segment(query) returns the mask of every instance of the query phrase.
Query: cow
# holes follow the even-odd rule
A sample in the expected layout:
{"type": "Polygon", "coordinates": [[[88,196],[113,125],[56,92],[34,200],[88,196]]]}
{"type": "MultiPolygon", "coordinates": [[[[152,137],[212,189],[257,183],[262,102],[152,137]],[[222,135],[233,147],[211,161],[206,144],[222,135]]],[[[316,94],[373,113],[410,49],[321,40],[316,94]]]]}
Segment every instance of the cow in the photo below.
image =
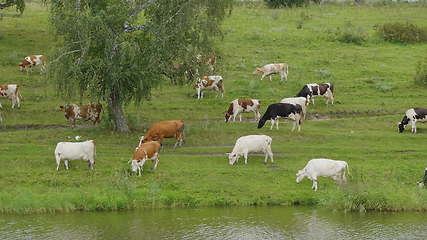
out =
{"type": "Polygon", "coordinates": [[[268,156],[273,164],[274,160],[273,159],[273,153],[271,149],[272,138],[266,135],[250,135],[246,136],[243,136],[238,139],[237,140],[233,149],[231,153],[227,153],[229,160],[229,164],[232,165],[237,162],[242,155],[245,160],[245,164],[247,164],[248,154],[255,152],[262,152],[265,154],[265,158],[264,163],[267,163],[268,156]]]}
{"type": "Polygon", "coordinates": [[[18,65],[20,69],[21,73],[25,68],[27,71],[32,69],[33,66],[40,66],[41,70],[41,72],[45,71],[46,65],[46,56],[42,55],[31,55],[33,56],[28,56],[23,59],[18,65]]]}
{"type": "Polygon", "coordinates": [[[301,106],[303,115],[303,119],[307,118],[306,117],[307,107],[309,105],[309,101],[306,98],[302,97],[294,97],[292,98],[285,98],[280,101],[280,103],[287,103],[295,105],[297,105],[301,106]]]}
{"type": "Polygon", "coordinates": [[[206,76],[201,79],[198,79],[195,85],[197,92],[198,99],[204,98],[203,97],[203,91],[206,90],[212,90],[217,92],[217,98],[219,94],[222,98],[224,94],[224,91],[223,80],[222,76],[206,76]]]}
{"type": "Polygon", "coordinates": [[[63,160],[67,171],[69,168],[68,161],[75,160],[83,160],[88,162],[88,167],[92,170],[95,163],[96,150],[95,141],[93,140],[90,140],[82,142],[59,142],[56,146],[54,154],[55,154],[56,162],[57,166],[56,170],[59,171],[60,161],[63,160]]]}
{"type": "Polygon", "coordinates": [[[287,81],[288,75],[288,64],[286,63],[276,63],[274,64],[267,64],[260,68],[256,68],[256,70],[252,73],[255,74],[262,74],[261,80],[265,79],[264,78],[264,77],[269,76],[270,81],[272,81],[272,79],[271,75],[274,74],[278,73],[280,76],[282,82],[284,78],[286,82],[287,81]]]}
{"type": "Polygon", "coordinates": [[[142,135],[140,139],[140,144],[147,142],[153,141],[157,141],[161,142],[165,138],[170,138],[175,137],[177,141],[174,146],[175,149],[178,145],[178,143],[181,147],[184,140],[184,121],[182,120],[172,120],[168,121],[164,121],[156,122],[152,124],[151,125],[143,137],[142,135]]]}
{"type": "Polygon", "coordinates": [[[401,134],[403,132],[405,128],[409,123],[410,121],[411,125],[411,132],[415,135],[417,131],[416,126],[416,122],[418,121],[423,122],[427,121],[427,109],[423,108],[411,108],[406,111],[405,115],[400,123],[398,123],[398,130],[401,134]]]}
{"type": "MultiPolygon", "coordinates": [[[[19,85],[14,84],[10,84],[8,85],[0,85],[0,97],[8,98],[11,99],[12,103],[12,108],[14,108],[16,104],[19,109],[20,107],[20,101],[22,97],[20,94],[19,89],[19,85]]],[[[1,102],[0,104],[0,108],[2,108],[1,102]]]]}
{"type": "Polygon", "coordinates": [[[198,63],[206,64],[207,65],[210,72],[213,73],[215,69],[215,66],[217,61],[217,57],[213,55],[212,56],[208,56],[202,57],[202,55],[201,54],[197,54],[195,58],[198,63]]]}
{"type": "Polygon", "coordinates": [[[322,158],[317,159],[311,159],[302,170],[299,170],[296,175],[296,182],[299,183],[306,177],[313,181],[312,189],[317,192],[318,186],[318,182],[317,177],[329,177],[333,179],[336,183],[343,184],[347,183],[346,174],[346,170],[349,175],[349,169],[348,164],[344,161],[334,160],[322,158]]]}
{"type": "Polygon", "coordinates": [[[135,150],[132,158],[129,162],[131,163],[131,168],[133,172],[137,172],[138,176],[141,176],[142,174],[144,164],[147,160],[151,160],[155,161],[153,168],[154,171],[156,169],[159,162],[159,158],[158,156],[161,146],[160,142],[154,141],[150,141],[152,142],[140,143],[139,145],[135,150]]]}
{"type": "Polygon", "coordinates": [[[254,112],[255,114],[255,121],[259,120],[260,116],[259,110],[260,106],[260,101],[256,99],[236,99],[231,102],[227,111],[225,115],[225,122],[228,122],[231,116],[233,116],[233,121],[235,121],[236,116],[239,115],[240,121],[241,122],[242,120],[241,113],[246,112],[254,112]]]}
{"type": "Polygon", "coordinates": [[[294,131],[295,127],[298,127],[298,131],[300,131],[301,127],[300,126],[302,123],[302,109],[300,105],[295,105],[287,103],[276,103],[268,106],[267,110],[261,118],[258,123],[258,128],[262,128],[267,120],[271,120],[271,126],[270,128],[271,130],[276,122],[276,129],[278,129],[279,119],[281,117],[289,119],[293,121],[293,126],[292,131],[294,131]]]}
{"type": "Polygon", "coordinates": [[[76,104],[69,104],[65,105],[60,105],[60,110],[64,111],[64,115],[67,120],[69,121],[73,128],[74,127],[75,127],[76,120],[80,120],[91,121],[94,125],[98,123],[100,123],[101,112],[103,111],[103,108],[101,104],[87,104],[80,106],[76,104]]]}
{"type": "Polygon", "coordinates": [[[330,99],[332,104],[334,104],[334,88],[333,84],[327,83],[322,83],[318,84],[315,83],[311,84],[306,84],[295,97],[304,97],[308,99],[306,100],[311,100],[311,101],[314,106],[314,97],[322,96],[327,99],[326,104],[328,104],[330,99]]]}

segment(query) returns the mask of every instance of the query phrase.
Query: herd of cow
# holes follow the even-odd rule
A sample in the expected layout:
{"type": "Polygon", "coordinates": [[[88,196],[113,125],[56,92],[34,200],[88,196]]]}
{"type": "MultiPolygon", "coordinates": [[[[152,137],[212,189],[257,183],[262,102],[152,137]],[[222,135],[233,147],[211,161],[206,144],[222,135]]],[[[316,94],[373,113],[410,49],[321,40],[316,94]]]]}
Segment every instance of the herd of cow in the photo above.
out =
{"type": "MultiPolygon", "coordinates": [[[[300,131],[301,125],[307,114],[307,108],[310,102],[314,104],[314,97],[322,96],[327,99],[326,104],[334,102],[334,86],[328,82],[318,84],[307,84],[293,97],[283,99],[278,103],[270,104],[262,117],[260,117],[260,109],[261,101],[254,99],[236,99],[231,102],[225,115],[225,123],[232,118],[235,122],[237,115],[242,122],[241,114],[245,112],[253,112],[259,128],[263,127],[266,121],[270,120],[272,130],[275,124],[278,130],[279,118],[285,118],[293,121],[292,132],[296,128],[300,131]]],[[[154,170],[159,162],[159,154],[161,147],[161,143],[164,138],[176,138],[175,148],[182,145],[184,140],[184,120],[173,120],[153,123],[149,128],[144,136],[140,137],[140,142],[136,148],[130,161],[132,171],[141,176],[144,164],[148,160],[154,160],[154,170]]],[[[313,181],[312,189],[317,191],[317,176],[329,177],[341,184],[347,182],[345,173],[349,171],[348,164],[344,161],[340,161],[328,159],[311,159],[303,169],[298,171],[296,180],[297,184],[305,177],[313,181]]],[[[57,144],[55,151],[57,170],[59,170],[60,162],[63,161],[67,170],[69,160],[83,160],[87,161],[91,170],[95,162],[96,148],[94,139],[83,142],[61,142],[57,144]]],[[[248,154],[255,152],[264,152],[266,163],[269,157],[273,163],[273,153],[271,149],[272,138],[265,135],[249,135],[240,137],[236,142],[232,152],[228,154],[229,164],[234,165],[242,155],[247,165],[248,154]]],[[[76,120],[83,120],[90,121],[94,124],[99,123],[103,109],[101,104],[88,104],[80,106],[75,104],[60,105],[66,119],[75,127],[76,120]]],[[[222,98],[224,93],[224,81],[222,76],[206,76],[202,78],[198,78],[194,86],[197,92],[197,98],[202,99],[204,90],[212,90],[217,92],[222,98]]],[[[416,133],[416,121],[427,121],[427,109],[419,108],[414,108],[406,111],[404,118],[398,125],[399,132],[403,132],[406,125],[412,123],[412,133],[416,133]]],[[[284,62],[274,64],[268,64],[255,70],[254,74],[262,74],[261,81],[268,75],[271,80],[272,74],[279,74],[282,81],[288,79],[288,65],[284,62]]],[[[12,102],[12,109],[16,104],[19,109],[21,96],[19,91],[19,86],[14,84],[0,86],[0,96],[9,98],[12,102]]],[[[21,72],[25,69],[29,71],[32,67],[40,66],[43,71],[47,62],[44,55],[27,56],[19,65],[21,72]]]]}

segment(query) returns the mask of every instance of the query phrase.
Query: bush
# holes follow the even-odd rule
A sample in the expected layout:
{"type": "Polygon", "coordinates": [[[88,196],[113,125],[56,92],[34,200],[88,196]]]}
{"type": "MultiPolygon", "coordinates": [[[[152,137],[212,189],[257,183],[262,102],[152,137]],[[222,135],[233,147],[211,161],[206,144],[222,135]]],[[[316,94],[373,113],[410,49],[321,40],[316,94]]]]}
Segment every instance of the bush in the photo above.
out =
{"type": "Polygon", "coordinates": [[[427,86],[427,55],[425,58],[418,63],[416,70],[415,78],[415,82],[421,85],[427,86]]]}
{"type": "Polygon", "coordinates": [[[368,36],[366,32],[363,28],[359,26],[355,26],[350,22],[346,22],[342,28],[338,28],[334,31],[332,31],[332,40],[337,41],[345,43],[352,43],[360,45],[368,39],[368,36]]]}
{"type": "Polygon", "coordinates": [[[264,0],[264,1],[270,9],[271,8],[290,7],[299,7],[306,6],[309,2],[311,0],[264,0]]]}
{"type": "Polygon", "coordinates": [[[379,34],[385,41],[396,42],[408,43],[425,42],[427,41],[427,28],[423,28],[411,23],[388,23],[380,26],[376,26],[376,29],[379,34]]]}

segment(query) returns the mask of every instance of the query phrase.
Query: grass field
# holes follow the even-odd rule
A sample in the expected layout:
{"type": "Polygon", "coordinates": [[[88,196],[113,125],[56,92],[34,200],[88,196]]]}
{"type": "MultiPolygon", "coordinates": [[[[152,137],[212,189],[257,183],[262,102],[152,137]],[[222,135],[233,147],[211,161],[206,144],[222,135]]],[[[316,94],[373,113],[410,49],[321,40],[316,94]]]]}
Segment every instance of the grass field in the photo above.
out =
{"type": "Polygon", "coordinates": [[[415,187],[427,165],[426,152],[427,127],[418,123],[418,134],[397,133],[397,123],[407,108],[425,105],[426,89],[415,85],[413,80],[416,64],[427,52],[427,44],[400,44],[384,42],[375,33],[373,26],[388,22],[411,22],[427,27],[426,6],[405,4],[355,7],[344,5],[327,5],[296,9],[267,9],[261,4],[237,4],[223,25],[225,36],[216,43],[222,55],[219,74],[224,76],[226,93],[223,99],[215,98],[213,93],[205,93],[205,99],[198,101],[194,97],[194,90],[187,86],[171,86],[166,82],[153,91],[152,99],[138,106],[131,104],[125,108],[133,132],[121,135],[107,129],[108,123],[105,117],[100,126],[94,127],[82,123],[75,129],[69,128],[58,106],[64,103],[78,103],[79,99],[63,99],[55,92],[55,86],[36,70],[30,74],[19,72],[17,65],[22,57],[34,54],[49,54],[55,45],[55,39],[50,30],[47,8],[32,0],[21,17],[16,17],[13,9],[4,11],[0,24],[0,84],[22,84],[23,101],[21,109],[10,110],[10,102],[2,99],[4,120],[0,127],[0,211],[4,213],[37,213],[82,210],[112,210],[140,208],[269,205],[311,205],[343,210],[427,210],[427,191],[415,187]],[[238,97],[256,98],[262,100],[262,112],[269,105],[285,97],[294,96],[304,84],[314,82],[334,82],[336,105],[326,106],[323,99],[317,98],[315,106],[309,106],[309,121],[304,122],[302,132],[290,132],[291,124],[281,124],[280,130],[256,129],[256,123],[250,120],[239,123],[224,124],[223,116],[229,102],[238,97]],[[186,141],[184,147],[172,150],[173,140],[166,140],[158,169],[154,173],[149,162],[142,177],[130,176],[127,171],[130,167],[128,163],[139,137],[151,122],[169,119],[183,119],[186,123],[186,141]],[[341,188],[328,179],[320,179],[319,192],[313,192],[309,180],[295,184],[295,174],[310,158],[323,157],[345,160],[350,164],[351,177],[348,185],[341,188]],[[57,173],[53,153],[56,143],[80,134],[85,139],[95,139],[97,143],[97,160],[94,171],[88,171],[85,162],[72,162],[69,172],[62,167],[57,173]],[[266,134],[272,137],[276,163],[263,165],[263,156],[250,154],[247,166],[240,161],[236,166],[230,166],[224,153],[229,152],[238,137],[250,134],[266,134]],[[330,40],[330,32],[343,27],[348,21],[364,30],[369,39],[361,45],[343,43],[330,40]],[[272,62],[287,62],[290,66],[288,82],[280,83],[277,75],[272,82],[250,74],[254,68],[272,62]],[[322,76],[318,70],[327,70],[331,75],[322,76]]]}

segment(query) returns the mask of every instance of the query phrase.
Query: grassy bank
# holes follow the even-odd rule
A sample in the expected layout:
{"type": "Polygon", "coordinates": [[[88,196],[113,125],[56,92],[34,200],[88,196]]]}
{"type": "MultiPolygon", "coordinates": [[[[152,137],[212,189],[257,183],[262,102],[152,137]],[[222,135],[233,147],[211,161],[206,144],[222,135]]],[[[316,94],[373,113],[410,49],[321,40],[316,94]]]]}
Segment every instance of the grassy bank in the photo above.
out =
{"type": "Polygon", "coordinates": [[[426,55],[427,44],[402,45],[383,42],[374,32],[373,26],[391,21],[410,22],[426,25],[425,7],[410,5],[372,6],[358,7],[327,5],[321,7],[269,10],[258,4],[238,5],[224,24],[225,39],[216,43],[222,53],[220,74],[224,76],[226,93],[224,99],[215,99],[213,94],[207,93],[205,99],[198,101],[193,97],[194,91],[187,86],[170,86],[167,82],[153,92],[152,99],[138,106],[128,105],[126,111],[133,130],[131,134],[118,134],[107,130],[108,123],[105,118],[99,128],[83,124],[75,129],[69,128],[57,105],[69,102],[78,102],[78,99],[63,99],[55,93],[54,85],[36,71],[28,75],[18,71],[17,62],[24,56],[32,54],[48,54],[55,42],[49,30],[47,9],[32,1],[22,17],[14,17],[13,10],[6,10],[0,23],[0,84],[16,83],[22,85],[23,104],[20,110],[10,110],[10,104],[2,99],[4,120],[0,127],[0,211],[4,213],[56,212],[82,210],[110,210],[139,208],[266,205],[314,205],[347,210],[427,210],[427,192],[415,186],[427,164],[425,142],[427,131],[423,125],[419,125],[418,134],[398,134],[396,125],[407,108],[422,105],[425,101],[425,89],[415,86],[412,79],[417,61],[426,55]],[[300,133],[290,133],[291,124],[282,124],[280,131],[271,131],[267,128],[257,130],[254,121],[226,124],[221,120],[229,102],[238,97],[259,98],[263,104],[262,109],[284,97],[293,96],[305,83],[327,81],[335,83],[337,104],[325,107],[323,99],[316,99],[316,105],[309,107],[310,118],[319,117],[322,121],[306,121],[300,133]],[[174,151],[171,146],[175,142],[168,139],[161,153],[159,168],[154,172],[147,168],[143,177],[128,176],[129,160],[140,136],[151,122],[168,119],[184,119],[186,123],[186,145],[174,151]],[[295,174],[310,158],[323,157],[346,160],[350,166],[351,176],[349,184],[341,189],[330,180],[321,179],[318,193],[311,190],[311,183],[307,179],[299,185],[295,183],[295,174]],[[80,134],[85,139],[97,139],[97,160],[94,171],[88,172],[85,162],[71,162],[71,171],[56,171],[53,153],[56,143],[80,134]],[[264,165],[262,156],[250,155],[248,165],[229,166],[224,152],[230,152],[237,137],[249,134],[266,134],[272,136],[276,163],[264,165]],[[367,41],[361,45],[343,43],[330,40],[330,31],[343,26],[347,21],[364,29],[368,35],[367,41]],[[289,83],[280,83],[277,77],[271,82],[250,74],[255,67],[272,62],[286,62],[290,64],[289,83]],[[321,75],[318,70],[327,70],[331,75],[321,75]]]}

